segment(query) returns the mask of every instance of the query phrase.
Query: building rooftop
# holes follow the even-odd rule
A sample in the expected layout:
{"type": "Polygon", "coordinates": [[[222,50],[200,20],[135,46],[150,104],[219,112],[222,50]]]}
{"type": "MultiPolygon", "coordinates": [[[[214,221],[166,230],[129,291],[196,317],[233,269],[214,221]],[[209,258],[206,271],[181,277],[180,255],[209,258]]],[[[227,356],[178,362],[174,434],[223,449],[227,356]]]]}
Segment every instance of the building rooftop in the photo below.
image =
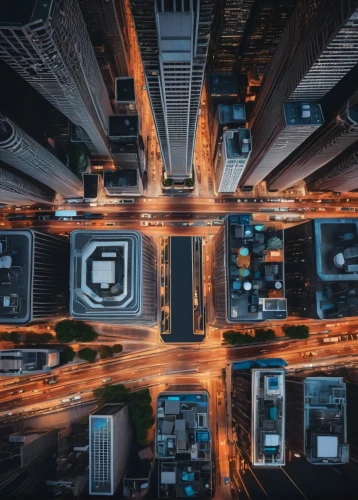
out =
{"type": "Polygon", "coordinates": [[[284,110],[286,125],[289,126],[293,126],[314,125],[318,126],[323,124],[324,120],[320,104],[312,103],[302,103],[290,102],[288,103],[284,103],[284,110]]]}
{"type": "Polygon", "coordinates": [[[156,429],[156,458],[160,459],[159,468],[158,495],[160,499],[170,496],[177,498],[184,498],[192,496],[203,498],[211,496],[211,459],[208,392],[203,391],[195,392],[167,392],[159,394],[157,402],[156,429]]]}
{"type": "Polygon", "coordinates": [[[219,104],[218,109],[219,123],[223,125],[228,124],[244,124],[246,121],[246,113],[244,104],[219,104]]]}
{"type": "Polygon", "coordinates": [[[134,79],[130,77],[119,77],[115,79],[115,97],[117,103],[130,103],[135,102],[135,94],[134,79]]]}
{"type": "Polygon", "coordinates": [[[31,231],[25,230],[22,231],[10,230],[8,231],[0,231],[0,324],[3,323],[23,324],[29,321],[31,317],[31,306],[32,300],[31,287],[33,244],[33,236],[31,231]]]}
{"type": "Polygon", "coordinates": [[[227,303],[227,317],[230,322],[253,321],[262,321],[272,319],[285,319],[287,315],[287,305],[284,293],[283,235],[283,231],[260,224],[254,225],[250,215],[229,215],[225,220],[226,242],[227,303]]]}
{"type": "Polygon", "coordinates": [[[325,318],[334,317],[329,315],[337,313],[340,317],[358,314],[358,221],[354,219],[317,219],[312,221],[315,241],[315,250],[316,270],[318,279],[316,288],[317,308],[319,316],[325,318]]]}
{"type": "Polygon", "coordinates": [[[21,26],[39,19],[47,20],[46,19],[51,8],[52,0],[45,3],[39,0],[26,0],[25,2],[22,0],[2,0],[1,4],[0,19],[0,26],[21,26]]]}
{"type": "Polygon", "coordinates": [[[117,171],[109,170],[104,170],[103,174],[104,184],[104,188],[123,187],[136,187],[138,184],[137,174],[137,170],[126,169],[128,170],[115,170],[117,171]]]}
{"type": "Polygon", "coordinates": [[[251,449],[251,461],[254,466],[281,466],[285,465],[285,369],[252,369],[252,427],[253,431],[251,449]]]}
{"type": "Polygon", "coordinates": [[[309,377],[304,380],[304,407],[305,453],[307,460],[312,463],[347,463],[349,459],[349,450],[347,442],[346,409],[346,385],[343,381],[343,377],[309,377]]]}
{"type": "Polygon", "coordinates": [[[75,231],[71,233],[71,267],[70,276],[71,286],[70,311],[72,316],[79,319],[102,318],[110,321],[114,318],[119,319],[133,319],[141,315],[142,309],[142,235],[135,231],[119,231],[75,231]]]}
{"type": "Polygon", "coordinates": [[[210,94],[212,97],[227,96],[237,96],[239,93],[238,76],[234,73],[209,73],[209,80],[210,94]]]}
{"type": "Polygon", "coordinates": [[[226,153],[228,159],[232,159],[239,158],[246,159],[250,155],[251,151],[252,144],[251,137],[251,131],[248,129],[240,129],[236,130],[228,130],[223,133],[223,139],[225,143],[226,153]]]}
{"type": "Polygon", "coordinates": [[[45,349],[38,347],[25,347],[21,348],[4,350],[0,350],[0,374],[10,376],[28,374],[32,374],[42,372],[49,372],[53,368],[60,364],[60,355],[58,350],[50,348],[51,347],[45,349]]]}
{"type": "Polygon", "coordinates": [[[84,174],[83,176],[84,190],[84,198],[88,198],[92,199],[97,198],[98,194],[98,190],[99,176],[98,174],[84,174]]]}
{"type": "Polygon", "coordinates": [[[136,138],[138,137],[139,123],[139,119],[137,113],[132,115],[115,115],[109,117],[109,137],[121,137],[126,138],[131,137],[136,138]]]}
{"type": "Polygon", "coordinates": [[[164,393],[160,394],[157,401],[156,450],[156,457],[158,458],[196,460],[211,460],[209,419],[208,396],[207,392],[190,393],[175,393],[164,393]]]}

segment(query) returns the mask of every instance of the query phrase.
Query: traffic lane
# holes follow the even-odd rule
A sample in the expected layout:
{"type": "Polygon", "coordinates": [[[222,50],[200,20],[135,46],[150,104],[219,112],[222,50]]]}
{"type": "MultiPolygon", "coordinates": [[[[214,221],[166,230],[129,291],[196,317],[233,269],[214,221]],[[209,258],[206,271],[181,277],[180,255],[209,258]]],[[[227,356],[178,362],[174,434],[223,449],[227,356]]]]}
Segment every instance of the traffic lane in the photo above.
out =
{"type": "Polygon", "coordinates": [[[292,479],[290,479],[283,469],[274,467],[263,469],[257,467],[253,468],[249,466],[242,475],[246,487],[250,494],[250,497],[254,500],[258,500],[262,498],[279,499],[301,499],[306,497],[292,479]]]}

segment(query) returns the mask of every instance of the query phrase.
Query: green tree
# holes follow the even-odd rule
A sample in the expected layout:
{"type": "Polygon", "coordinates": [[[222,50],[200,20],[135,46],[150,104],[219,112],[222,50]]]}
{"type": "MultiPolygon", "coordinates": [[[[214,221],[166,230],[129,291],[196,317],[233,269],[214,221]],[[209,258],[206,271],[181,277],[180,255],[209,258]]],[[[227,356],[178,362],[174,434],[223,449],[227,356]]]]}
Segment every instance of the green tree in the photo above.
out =
{"type": "Polygon", "coordinates": [[[87,152],[85,147],[83,144],[79,143],[70,142],[69,144],[68,165],[69,169],[76,175],[80,177],[83,172],[85,172],[89,164],[89,160],[87,152]]]}
{"type": "Polygon", "coordinates": [[[97,355],[97,351],[88,347],[82,349],[78,352],[78,356],[82,359],[91,363],[95,361],[97,355]]]}
{"type": "Polygon", "coordinates": [[[259,341],[270,341],[275,339],[275,334],[274,330],[270,329],[257,329],[255,332],[255,339],[259,341]]]}
{"type": "Polygon", "coordinates": [[[102,359],[107,359],[113,357],[113,348],[107,345],[101,345],[99,349],[100,357],[102,359]]]}
{"type": "Polygon", "coordinates": [[[94,397],[100,400],[100,404],[111,403],[128,403],[128,398],[129,390],[122,384],[118,384],[116,385],[108,385],[102,388],[98,388],[93,391],[94,397]]]}
{"type": "Polygon", "coordinates": [[[269,239],[268,239],[266,248],[272,250],[277,250],[282,249],[282,240],[279,238],[275,236],[269,239]]]}
{"type": "Polygon", "coordinates": [[[20,334],[16,331],[11,331],[9,335],[9,340],[14,343],[18,343],[20,340],[20,334]]]}
{"type": "Polygon", "coordinates": [[[74,350],[71,346],[66,346],[66,347],[64,351],[64,358],[65,362],[72,362],[76,354],[74,350]]]}
{"type": "Polygon", "coordinates": [[[286,335],[287,336],[291,338],[297,338],[304,339],[309,338],[309,327],[305,325],[291,325],[287,326],[287,325],[282,327],[282,329],[286,335]]]}
{"type": "Polygon", "coordinates": [[[253,342],[255,342],[256,339],[246,333],[244,334],[240,332],[228,331],[229,332],[224,332],[223,336],[225,341],[231,345],[244,345],[249,344],[253,342]]]}
{"type": "Polygon", "coordinates": [[[121,353],[123,350],[123,348],[121,344],[114,344],[112,347],[114,353],[121,353]]]}
{"type": "Polygon", "coordinates": [[[90,342],[96,339],[98,335],[95,331],[92,326],[85,323],[81,321],[67,320],[62,320],[55,325],[56,338],[60,342],[66,343],[71,342],[76,340],[82,342],[90,342]]]}

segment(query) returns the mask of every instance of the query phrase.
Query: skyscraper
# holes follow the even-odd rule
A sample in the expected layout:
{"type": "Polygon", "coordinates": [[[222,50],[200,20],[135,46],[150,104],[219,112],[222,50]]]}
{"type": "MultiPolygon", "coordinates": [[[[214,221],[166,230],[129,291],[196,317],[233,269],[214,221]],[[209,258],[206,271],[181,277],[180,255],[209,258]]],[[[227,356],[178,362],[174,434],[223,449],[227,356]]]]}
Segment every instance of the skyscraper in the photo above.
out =
{"type": "Polygon", "coordinates": [[[252,186],[262,181],[273,168],[269,161],[265,167],[264,158],[283,130],[282,106],[287,102],[297,101],[302,104],[311,104],[318,101],[343,78],[358,61],[358,45],[355,40],[358,34],[357,0],[328,0],[324,1],[300,0],[284,32],[282,38],[270,63],[253,111],[250,123],[255,146],[248,165],[241,180],[240,185],[252,186]]]}
{"type": "Polygon", "coordinates": [[[70,306],[70,313],[74,319],[111,322],[122,324],[137,324],[152,325],[156,322],[157,298],[157,249],[152,239],[135,231],[75,231],[71,233],[70,306]]]}
{"type": "Polygon", "coordinates": [[[130,0],[131,7],[142,57],[147,87],[163,159],[166,176],[174,180],[181,181],[192,176],[192,160],[199,105],[207,56],[207,52],[210,36],[210,28],[213,15],[214,0],[193,0],[184,2],[164,1],[130,0]]]}
{"type": "Polygon", "coordinates": [[[97,60],[108,89],[111,88],[111,99],[114,99],[114,88],[115,78],[119,76],[127,76],[130,74],[129,67],[129,53],[124,34],[125,28],[125,18],[123,6],[124,2],[112,0],[78,0],[92,43],[96,49],[95,51],[97,60]],[[110,71],[109,67],[113,68],[114,74],[110,71]]]}
{"type": "Polygon", "coordinates": [[[338,191],[336,192],[352,191],[358,189],[358,140],[352,146],[343,151],[343,152],[320,169],[307,180],[307,186],[309,190],[316,191],[338,191]]]}
{"type": "MultiPolygon", "coordinates": [[[[276,130],[277,136],[271,147],[267,149],[265,154],[262,159],[256,166],[254,176],[264,178],[266,174],[274,169],[323,124],[323,117],[321,108],[319,104],[305,102],[305,104],[293,102],[288,102],[283,105],[281,116],[279,117],[281,132],[277,123],[276,130]]],[[[277,189],[276,184],[269,183],[270,189],[277,189]]]]}
{"type": "Polygon", "coordinates": [[[44,3],[39,0],[30,0],[17,9],[13,8],[13,0],[3,0],[0,16],[0,57],[32,86],[75,124],[85,130],[99,155],[110,156],[107,141],[108,116],[112,113],[110,102],[78,3],[72,0],[54,0],[44,3]]]}
{"type": "Polygon", "coordinates": [[[246,24],[249,18],[254,2],[254,0],[224,0],[216,2],[216,7],[212,30],[212,39],[210,47],[209,59],[208,64],[211,72],[230,72],[234,70],[238,60],[239,48],[243,41],[246,24]]]}
{"type": "Polygon", "coordinates": [[[11,204],[12,203],[32,203],[37,202],[50,204],[52,199],[51,193],[49,190],[41,189],[29,180],[8,171],[2,167],[0,161],[0,198],[2,202],[11,204]]]}
{"type": "MultiPolygon", "coordinates": [[[[326,122],[314,133],[306,143],[276,169],[272,171],[266,179],[268,188],[282,190],[294,185],[299,181],[308,177],[305,181],[313,186],[314,180],[321,176],[321,172],[325,172],[326,168],[319,168],[329,164],[337,164],[339,155],[347,148],[353,144],[358,140],[358,92],[353,97],[333,111],[327,107],[323,108],[323,114],[326,118],[326,122]]],[[[333,95],[331,101],[335,100],[333,95]]],[[[327,171],[331,171],[330,167],[327,171]]]]}
{"type": "Polygon", "coordinates": [[[82,183],[65,165],[52,154],[35,141],[27,134],[18,127],[10,120],[2,114],[0,114],[0,160],[1,160],[48,186],[55,191],[66,197],[80,196],[82,191],[82,183]]]}
{"type": "Polygon", "coordinates": [[[34,320],[47,319],[64,312],[67,299],[69,259],[69,245],[67,240],[62,239],[35,231],[27,230],[4,230],[0,231],[1,254],[0,259],[1,264],[0,269],[0,324],[19,325],[24,325],[34,320]]]}
{"type": "Polygon", "coordinates": [[[251,66],[267,66],[275,50],[281,39],[283,31],[292,14],[297,3],[297,0],[255,0],[245,27],[244,36],[238,51],[238,64],[241,74],[246,74],[251,66]]]}
{"type": "Polygon", "coordinates": [[[109,495],[113,496],[121,480],[126,468],[132,442],[132,425],[130,420],[129,409],[128,405],[122,404],[112,404],[108,403],[94,411],[89,417],[89,495],[109,495]]]}

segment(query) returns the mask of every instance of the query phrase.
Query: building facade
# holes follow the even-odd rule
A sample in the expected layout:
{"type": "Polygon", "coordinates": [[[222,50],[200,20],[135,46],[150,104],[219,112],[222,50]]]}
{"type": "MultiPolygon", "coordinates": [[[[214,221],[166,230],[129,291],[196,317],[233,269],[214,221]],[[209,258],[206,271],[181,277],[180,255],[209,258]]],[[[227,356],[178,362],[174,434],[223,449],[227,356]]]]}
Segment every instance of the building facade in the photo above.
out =
{"type": "Polygon", "coordinates": [[[267,66],[281,39],[284,28],[289,21],[293,11],[297,4],[297,0],[255,0],[248,20],[245,29],[245,35],[239,48],[238,66],[241,73],[246,74],[253,65],[258,66],[267,66]]]}
{"type": "Polygon", "coordinates": [[[332,113],[330,109],[323,109],[323,115],[327,118],[324,124],[314,133],[303,147],[299,149],[298,153],[294,158],[290,157],[287,161],[282,163],[278,169],[272,171],[270,175],[266,179],[269,189],[275,189],[282,190],[294,185],[303,179],[309,184],[313,183],[315,178],[320,177],[321,168],[337,157],[347,148],[358,140],[358,118],[357,113],[358,95],[356,92],[352,98],[347,101],[332,113]]]}
{"type": "Polygon", "coordinates": [[[0,159],[8,164],[40,182],[67,198],[72,197],[80,196],[83,191],[82,183],[65,165],[52,154],[34,140],[9,119],[0,113],[0,159]]]}
{"type": "Polygon", "coordinates": [[[150,325],[154,324],[157,318],[157,249],[152,239],[135,231],[126,231],[75,231],[71,233],[70,304],[70,313],[73,318],[89,321],[102,321],[123,324],[137,324],[150,325]]]}
{"type": "Polygon", "coordinates": [[[251,12],[254,4],[254,0],[224,0],[221,2],[217,2],[212,29],[212,38],[210,47],[208,63],[210,72],[230,72],[234,70],[237,65],[239,53],[239,49],[243,43],[245,30],[251,12]]]}
{"type": "Polygon", "coordinates": [[[29,180],[8,171],[0,166],[0,198],[2,202],[10,204],[13,203],[35,203],[35,202],[48,204],[52,203],[53,196],[49,190],[41,189],[29,180]]]}
{"type": "Polygon", "coordinates": [[[129,413],[129,407],[122,404],[110,404],[106,404],[89,415],[89,495],[108,495],[113,496],[121,480],[126,468],[132,442],[132,426],[129,413]]]}
{"type": "Polygon", "coordinates": [[[237,442],[243,457],[255,467],[281,467],[285,465],[285,412],[286,408],[285,385],[285,369],[267,368],[248,370],[238,370],[233,366],[231,381],[232,416],[237,442]]]}
{"type": "MultiPolygon", "coordinates": [[[[258,164],[255,171],[258,176],[264,178],[267,172],[271,172],[283,161],[323,124],[323,116],[321,108],[319,104],[311,103],[296,103],[286,102],[283,107],[283,114],[280,120],[282,124],[282,129],[272,145],[266,152],[262,159],[258,164]]],[[[269,186],[271,190],[279,189],[282,184],[281,177],[278,182],[270,181],[269,186]]]]}
{"type": "Polygon", "coordinates": [[[30,1],[21,11],[10,8],[11,0],[6,0],[0,16],[0,58],[4,61],[29,83],[36,90],[76,125],[84,129],[98,154],[104,156],[110,156],[107,140],[108,118],[112,111],[108,95],[78,3],[71,0],[52,0],[44,4],[37,0],[30,1]]]}
{"type": "Polygon", "coordinates": [[[283,258],[283,231],[274,229],[261,224],[255,226],[250,214],[227,215],[224,224],[214,239],[213,274],[213,286],[215,317],[215,323],[223,326],[228,323],[256,322],[268,320],[278,320],[287,318],[287,307],[285,295],[284,267],[283,258]]]}
{"type": "Polygon", "coordinates": [[[299,0],[296,8],[284,31],[280,42],[267,69],[265,78],[256,101],[250,121],[250,126],[255,142],[255,148],[240,183],[241,186],[252,186],[262,181],[270,172],[270,168],[257,168],[280,134],[283,126],[282,106],[287,102],[313,103],[318,101],[343,78],[358,61],[358,47],[355,40],[358,33],[358,23],[355,18],[358,5],[358,1],[332,0],[312,2],[311,0],[299,0]],[[341,44],[342,36],[346,35],[348,25],[351,38],[349,43],[341,44]],[[303,86],[305,75],[310,75],[303,86]]]}
{"type": "Polygon", "coordinates": [[[138,114],[132,114],[130,115],[117,115],[109,117],[109,139],[111,151],[114,158],[116,158],[118,165],[121,169],[137,169],[143,172],[145,165],[144,145],[142,137],[139,130],[139,118],[138,114]]]}
{"type": "Polygon", "coordinates": [[[130,0],[131,7],[142,58],[147,87],[162,155],[166,177],[180,182],[192,176],[192,168],[193,152],[199,107],[210,36],[210,30],[213,14],[214,0],[182,2],[148,2],[144,0],[130,0]]]}
{"type": "Polygon", "coordinates": [[[0,324],[19,325],[24,325],[32,321],[51,318],[64,312],[68,293],[69,245],[67,241],[54,236],[27,229],[25,230],[6,230],[0,231],[0,241],[1,245],[0,262],[1,279],[0,292],[1,297],[0,308],[0,324]]]}
{"type": "Polygon", "coordinates": [[[226,130],[223,132],[222,141],[218,148],[217,155],[215,162],[215,175],[216,189],[218,193],[235,193],[239,182],[250,156],[252,148],[252,142],[251,133],[249,129],[244,128],[236,130],[226,130]]]}
{"type": "Polygon", "coordinates": [[[286,381],[287,415],[286,423],[288,444],[296,451],[303,454],[312,465],[335,465],[349,462],[349,447],[347,443],[346,385],[341,377],[309,377],[302,379],[295,377],[288,377],[286,381]]]}

